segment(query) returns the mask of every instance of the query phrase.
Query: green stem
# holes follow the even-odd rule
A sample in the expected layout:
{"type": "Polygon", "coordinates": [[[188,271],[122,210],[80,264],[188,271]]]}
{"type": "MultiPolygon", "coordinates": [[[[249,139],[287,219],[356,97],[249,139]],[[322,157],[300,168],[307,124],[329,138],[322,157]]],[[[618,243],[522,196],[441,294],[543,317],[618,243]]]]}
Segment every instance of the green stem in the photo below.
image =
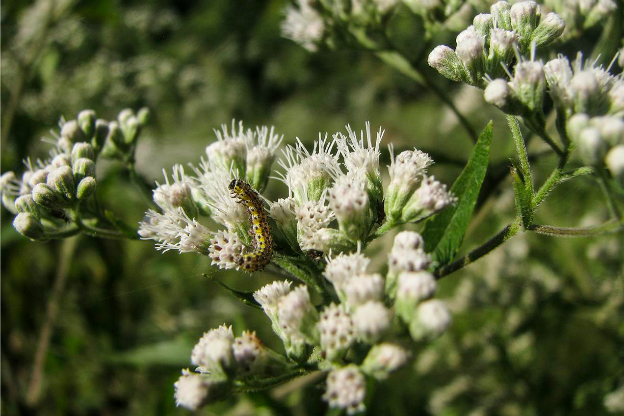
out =
{"type": "Polygon", "coordinates": [[[528,230],[540,234],[552,236],[577,237],[590,237],[618,231],[621,230],[624,224],[618,221],[613,220],[597,226],[573,228],[574,227],[558,227],[546,225],[542,225],[534,224],[527,228],[528,230]]]}
{"type": "Polygon", "coordinates": [[[296,278],[312,288],[323,297],[324,302],[325,301],[331,298],[327,289],[325,281],[319,270],[312,266],[308,262],[296,257],[289,256],[278,253],[273,253],[272,262],[289,273],[296,278]]]}
{"type": "Polygon", "coordinates": [[[507,114],[507,121],[512,134],[520,162],[520,168],[526,188],[532,196],[534,192],[533,181],[526,147],[517,118],[507,114]]]}
{"type": "Polygon", "coordinates": [[[438,279],[455,272],[467,266],[490,252],[501,245],[521,230],[521,218],[516,218],[516,219],[493,237],[482,245],[473,250],[463,257],[447,265],[442,267],[434,272],[436,279],[438,279]]]}
{"type": "Polygon", "coordinates": [[[469,135],[472,141],[476,143],[478,139],[478,135],[466,117],[461,113],[452,100],[443,89],[432,82],[426,77],[411,63],[406,58],[396,51],[391,50],[375,51],[376,56],[393,68],[410,78],[420,85],[425,86],[439,97],[451,110],[457,117],[460,123],[469,135]]]}
{"type": "Polygon", "coordinates": [[[68,227],[65,229],[58,231],[45,231],[44,239],[62,239],[76,235],[80,233],[81,229],[76,226],[68,227]]]}
{"type": "Polygon", "coordinates": [[[598,182],[601,189],[605,197],[609,211],[612,217],[620,221],[622,217],[614,197],[608,183],[609,179],[603,167],[598,170],[598,182]]]}
{"type": "Polygon", "coordinates": [[[390,220],[386,220],[380,227],[376,229],[373,236],[370,240],[378,238],[382,236],[387,232],[398,225],[395,221],[390,220]]]}
{"type": "Polygon", "coordinates": [[[118,239],[122,240],[125,239],[129,239],[136,240],[140,239],[138,235],[133,236],[113,230],[100,228],[95,226],[89,225],[84,223],[76,211],[75,221],[80,230],[91,236],[99,238],[118,239]]]}

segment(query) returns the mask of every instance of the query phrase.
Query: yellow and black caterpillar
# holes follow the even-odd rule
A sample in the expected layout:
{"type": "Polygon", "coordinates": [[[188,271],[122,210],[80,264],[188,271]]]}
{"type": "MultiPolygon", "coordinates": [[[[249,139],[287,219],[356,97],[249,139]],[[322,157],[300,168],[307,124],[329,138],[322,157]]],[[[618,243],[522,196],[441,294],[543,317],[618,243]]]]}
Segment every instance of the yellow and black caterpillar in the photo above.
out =
{"type": "Polygon", "coordinates": [[[244,205],[247,211],[251,225],[249,233],[252,238],[253,251],[242,255],[238,260],[238,264],[245,270],[250,272],[261,270],[270,262],[273,251],[273,240],[265,211],[261,200],[257,192],[247,183],[239,179],[234,179],[228,186],[232,196],[240,203],[244,205]]]}

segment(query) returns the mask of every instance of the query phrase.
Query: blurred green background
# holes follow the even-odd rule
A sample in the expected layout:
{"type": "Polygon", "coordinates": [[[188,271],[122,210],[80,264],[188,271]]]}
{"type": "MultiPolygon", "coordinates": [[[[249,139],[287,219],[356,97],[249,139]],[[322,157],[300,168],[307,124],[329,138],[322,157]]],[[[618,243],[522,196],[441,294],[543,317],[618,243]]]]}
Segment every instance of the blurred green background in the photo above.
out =
{"type": "MultiPolygon", "coordinates": [[[[101,118],[113,119],[122,108],[150,107],[153,117],[137,149],[137,170],[151,181],[161,178],[161,169],[196,161],[214,137],[212,130],[236,117],[248,125],[274,125],[290,144],[298,137],[310,145],[320,132],[338,132],[348,123],[359,130],[366,120],[387,130],[383,140],[399,150],[414,147],[430,152],[438,162],[431,172],[450,186],[471,151],[471,143],[452,115],[436,98],[363,51],[325,51],[313,55],[279,35],[286,0],[147,1],[65,0],[28,2],[5,0],[2,5],[2,171],[22,171],[23,158],[46,158],[49,146],[39,139],[57,126],[59,116],[73,117],[82,109],[93,108],[101,118]]],[[[203,332],[222,323],[233,324],[235,333],[252,328],[272,348],[281,348],[263,313],[240,304],[202,274],[210,274],[238,289],[254,290],[277,278],[267,273],[245,275],[212,269],[209,260],[192,254],[157,253],[151,242],[107,241],[83,236],[63,242],[32,243],[12,229],[10,212],[2,209],[2,414],[80,415],[189,414],[173,402],[173,383],[189,362],[191,348],[203,332]],[[35,357],[45,325],[53,329],[49,348],[38,367],[35,357]],[[55,290],[60,294],[57,319],[51,325],[47,303],[55,290]],[[58,275],[67,276],[60,291],[58,275]]],[[[592,239],[560,239],[520,234],[493,255],[440,281],[440,295],[454,312],[454,326],[441,339],[415,352],[415,364],[372,390],[368,405],[370,415],[607,415],[605,396],[624,382],[624,275],[622,234],[592,239]]],[[[484,105],[480,91],[451,84],[438,77],[434,80],[451,92],[478,131],[492,118],[496,130],[486,188],[490,196],[481,200],[463,251],[482,243],[515,215],[510,182],[493,183],[508,170],[513,148],[502,113],[484,105]]],[[[326,411],[319,377],[296,381],[266,392],[241,395],[202,410],[201,414],[317,415],[326,411]]],[[[540,211],[538,222],[566,226],[599,224],[607,215],[594,182],[587,178],[559,188],[540,211]]],[[[149,205],[119,167],[112,162],[98,172],[100,198],[129,223],[138,224],[149,205]]],[[[379,271],[385,268],[385,250],[392,235],[367,249],[379,271]]],[[[537,163],[539,182],[556,161],[545,157],[537,163]]],[[[600,34],[599,30],[567,49],[590,47],[600,34]]],[[[285,188],[274,180],[267,193],[271,199],[284,195],[285,188]]],[[[405,27],[402,35],[418,44],[418,28],[405,27]]],[[[530,151],[544,150],[536,142],[530,151]]],[[[383,165],[390,162],[386,151],[383,165]]]]}

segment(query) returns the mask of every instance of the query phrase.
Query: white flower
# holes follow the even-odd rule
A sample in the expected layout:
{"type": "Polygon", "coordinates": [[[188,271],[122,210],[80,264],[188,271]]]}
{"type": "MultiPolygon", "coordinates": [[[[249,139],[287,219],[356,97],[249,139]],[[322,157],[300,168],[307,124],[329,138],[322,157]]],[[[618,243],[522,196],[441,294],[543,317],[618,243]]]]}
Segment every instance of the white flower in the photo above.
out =
{"type": "Polygon", "coordinates": [[[245,375],[259,372],[264,363],[263,357],[266,353],[264,346],[258,337],[257,337],[255,332],[243,331],[240,337],[236,337],[232,346],[233,355],[239,369],[245,375]]]}
{"type": "Polygon", "coordinates": [[[174,383],[176,406],[181,406],[191,410],[196,410],[203,405],[208,397],[210,382],[203,377],[202,375],[190,372],[187,368],[182,371],[182,376],[174,383]]]}
{"type": "Polygon", "coordinates": [[[246,228],[242,224],[248,224],[248,216],[244,207],[240,204],[231,196],[228,187],[232,179],[231,174],[224,170],[221,170],[209,161],[202,160],[200,167],[195,169],[197,176],[195,180],[198,191],[198,199],[210,207],[213,219],[219,223],[227,227],[229,231],[240,230],[246,232],[246,228]]]}
{"type": "Polygon", "coordinates": [[[397,370],[406,364],[411,357],[411,354],[399,345],[388,343],[380,343],[382,344],[375,345],[369,352],[362,365],[362,370],[366,373],[380,380],[386,379],[390,373],[397,370]]]}
{"type": "Polygon", "coordinates": [[[624,144],[620,144],[611,148],[607,154],[605,159],[605,163],[608,168],[613,176],[620,178],[624,178],[624,144]]]}
{"type": "Polygon", "coordinates": [[[431,264],[431,257],[421,249],[414,250],[408,249],[393,249],[389,255],[389,273],[397,275],[402,272],[412,272],[424,270],[431,264]]]}
{"type": "Polygon", "coordinates": [[[373,219],[371,215],[370,206],[369,195],[366,189],[366,180],[362,174],[358,175],[343,175],[338,178],[329,192],[330,207],[338,220],[340,231],[353,240],[360,240],[366,238],[369,232],[373,219]]]}
{"type": "Polygon", "coordinates": [[[394,241],[393,250],[409,250],[424,249],[424,241],[422,237],[419,233],[411,231],[401,231],[395,236],[394,241]]]}
{"type": "Polygon", "coordinates": [[[431,339],[438,337],[448,328],[451,322],[451,316],[444,302],[436,299],[432,299],[421,303],[417,307],[415,316],[410,323],[410,334],[414,340],[431,339]]]}
{"type": "Polygon", "coordinates": [[[247,148],[248,136],[253,135],[251,130],[245,131],[242,121],[239,121],[238,130],[236,127],[236,121],[232,119],[231,132],[224,123],[221,127],[221,131],[214,129],[217,141],[206,147],[206,153],[210,162],[224,171],[229,172],[231,169],[237,176],[241,177],[245,175],[246,166],[247,148]]]}
{"type": "Polygon", "coordinates": [[[305,285],[300,285],[285,295],[279,298],[278,303],[278,317],[280,326],[287,336],[303,337],[312,344],[318,338],[316,330],[316,324],[318,320],[318,312],[311,302],[308,290],[305,285]]]}
{"type": "Polygon", "coordinates": [[[292,283],[289,281],[274,281],[274,282],[266,285],[254,292],[254,299],[260,304],[267,315],[272,316],[276,315],[278,306],[279,299],[289,293],[291,289],[290,288],[292,283]]]}
{"type": "Polygon", "coordinates": [[[222,375],[230,371],[233,367],[235,363],[232,351],[232,347],[234,338],[231,326],[221,325],[219,328],[210,330],[203,335],[193,349],[191,356],[191,362],[198,367],[198,371],[211,374],[222,375]]]}
{"type": "Polygon", "coordinates": [[[412,272],[404,272],[399,275],[398,284],[398,289],[397,298],[410,298],[419,301],[425,300],[433,296],[437,287],[435,278],[431,273],[424,271],[412,272]]]}
{"type": "Polygon", "coordinates": [[[380,301],[369,301],[357,307],[352,316],[355,332],[359,338],[365,342],[373,344],[379,340],[387,331],[390,327],[392,316],[391,311],[384,306],[380,301]]]}
{"type": "Polygon", "coordinates": [[[331,184],[341,173],[337,155],[333,154],[335,142],[327,140],[327,135],[324,137],[319,134],[319,139],[315,141],[312,153],[307,150],[299,138],[297,138],[297,143],[294,147],[289,145],[282,152],[285,158],[278,161],[284,172],[278,173],[278,179],[284,182],[289,187],[289,195],[294,197],[297,202],[301,203],[306,200],[313,201],[318,201],[331,184]]]}
{"type": "Polygon", "coordinates": [[[186,207],[190,203],[194,208],[194,204],[192,200],[190,182],[185,174],[184,169],[181,165],[174,165],[172,176],[172,183],[170,183],[168,176],[165,170],[163,168],[163,173],[165,177],[165,184],[162,185],[156,182],[157,187],[153,192],[153,197],[154,201],[162,210],[166,210],[179,207],[186,207]]]}
{"type": "Polygon", "coordinates": [[[299,8],[289,7],[286,10],[286,18],[282,24],[282,30],[283,36],[296,42],[306,49],[312,52],[316,51],[321,40],[325,29],[325,25],[321,16],[304,1],[299,1],[299,8]]]}
{"type": "Polygon", "coordinates": [[[143,239],[150,239],[158,242],[156,249],[165,252],[169,250],[177,250],[181,253],[188,252],[198,252],[205,255],[210,237],[210,230],[195,220],[189,218],[182,208],[178,208],[170,209],[162,213],[152,210],[148,210],[145,218],[140,224],[138,234],[143,239]]]}
{"type": "Polygon", "coordinates": [[[376,273],[371,275],[365,274],[361,274],[350,278],[344,286],[343,290],[346,296],[346,301],[350,308],[355,308],[358,306],[370,301],[380,301],[383,299],[385,282],[383,278],[380,274],[376,273]]]}
{"type": "Polygon", "coordinates": [[[423,179],[419,188],[413,194],[407,202],[404,207],[401,219],[405,222],[415,222],[420,221],[436,213],[457,201],[457,200],[447,189],[446,185],[442,184],[432,176],[423,179]]]}
{"type": "Polygon", "coordinates": [[[353,326],[351,318],[345,311],[342,305],[337,305],[333,303],[324,308],[320,315],[320,319],[317,326],[320,336],[320,345],[326,359],[332,361],[337,358],[341,358],[342,356],[351,345],[354,340],[354,335],[353,326]]]}
{"type": "Polygon", "coordinates": [[[295,213],[296,207],[296,201],[292,198],[281,198],[276,201],[269,203],[269,213],[270,215],[280,227],[285,227],[297,221],[295,213]]]}
{"type": "Polygon", "coordinates": [[[324,276],[338,289],[342,288],[345,283],[353,276],[365,273],[370,261],[367,257],[360,252],[361,246],[358,245],[358,249],[357,252],[346,254],[342,253],[334,257],[328,256],[327,259],[327,264],[324,271],[324,276]]]}
{"type": "Polygon", "coordinates": [[[329,404],[330,407],[345,409],[348,414],[352,414],[364,411],[365,407],[363,402],[366,394],[366,382],[365,378],[355,365],[351,365],[338,370],[334,370],[330,372],[327,378],[327,384],[326,391],[323,397],[329,404]]]}
{"type": "Polygon", "coordinates": [[[322,252],[326,252],[332,240],[333,235],[332,231],[336,232],[336,230],[330,230],[327,228],[335,216],[334,212],[326,205],[326,197],[327,193],[325,190],[318,201],[307,199],[307,193],[304,193],[304,201],[296,207],[297,229],[297,239],[302,250],[317,250],[322,252]]]}
{"type": "Polygon", "coordinates": [[[269,128],[265,126],[261,127],[257,127],[253,134],[247,136],[246,147],[247,145],[246,170],[246,178],[248,183],[255,189],[261,191],[266,187],[273,162],[275,158],[275,152],[280,144],[283,137],[275,133],[273,127],[269,128]]]}
{"type": "Polygon", "coordinates": [[[395,158],[392,146],[389,146],[391,161],[391,165],[388,167],[390,176],[390,183],[387,188],[384,208],[387,216],[393,219],[398,218],[406,203],[420,182],[427,169],[434,161],[425,153],[416,149],[412,151],[405,151],[401,153],[395,158]]]}
{"type": "Polygon", "coordinates": [[[370,122],[366,122],[366,141],[364,131],[361,130],[359,140],[356,133],[351,129],[350,125],[346,125],[348,137],[339,132],[334,134],[333,137],[337,145],[339,151],[343,158],[345,166],[349,173],[356,174],[362,172],[371,177],[379,177],[380,173],[379,168],[379,158],[381,153],[379,147],[385,131],[380,128],[377,133],[374,145],[372,139],[370,122]]]}
{"type": "Polygon", "coordinates": [[[608,412],[613,413],[624,412],[624,385],[621,385],[619,388],[608,394],[604,398],[604,405],[608,412]]]}
{"type": "Polygon", "coordinates": [[[245,247],[236,233],[229,232],[224,230],[220,230],[213,234],[210,241],[209,252],[209,256],[212,260],[211,264],[216,265],[222,269],[239,269],[239,261],[244,253],[245,247]]]}

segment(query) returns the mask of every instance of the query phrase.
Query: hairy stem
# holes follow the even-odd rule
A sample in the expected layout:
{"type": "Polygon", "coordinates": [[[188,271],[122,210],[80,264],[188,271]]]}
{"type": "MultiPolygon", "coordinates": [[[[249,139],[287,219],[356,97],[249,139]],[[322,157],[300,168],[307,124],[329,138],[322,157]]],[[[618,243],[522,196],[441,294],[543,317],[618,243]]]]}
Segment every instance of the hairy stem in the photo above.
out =
{"type": "Polygon", "coordinates": [[[540,234],[552,236],[575,237],[588,237],[600,235],[608,233],[620,231],[624,225],[620,222],[613,220],[600,225],[589,227],[581,227],[577,228],[571,227],[558,227],[547,225],[542,225],[534,224],[527,228],[528,230],[540,234]]]}
{"type": "Polygon", "coordinates": [[[54,283],[48,302],[46,310],[45,320],[42,326],[37,345],[31,376],[27,390],[26,397],[26,401],[29,406],[33,406],[37,405],[41,396],[41,386],[43,378],[43,372],[51,337],[58,314],[59,307],[67,279],[69,270],[71,263],[79,237],[77,236],[63,240],[59,254],[59,259],[58,266],[54,283]]]}

